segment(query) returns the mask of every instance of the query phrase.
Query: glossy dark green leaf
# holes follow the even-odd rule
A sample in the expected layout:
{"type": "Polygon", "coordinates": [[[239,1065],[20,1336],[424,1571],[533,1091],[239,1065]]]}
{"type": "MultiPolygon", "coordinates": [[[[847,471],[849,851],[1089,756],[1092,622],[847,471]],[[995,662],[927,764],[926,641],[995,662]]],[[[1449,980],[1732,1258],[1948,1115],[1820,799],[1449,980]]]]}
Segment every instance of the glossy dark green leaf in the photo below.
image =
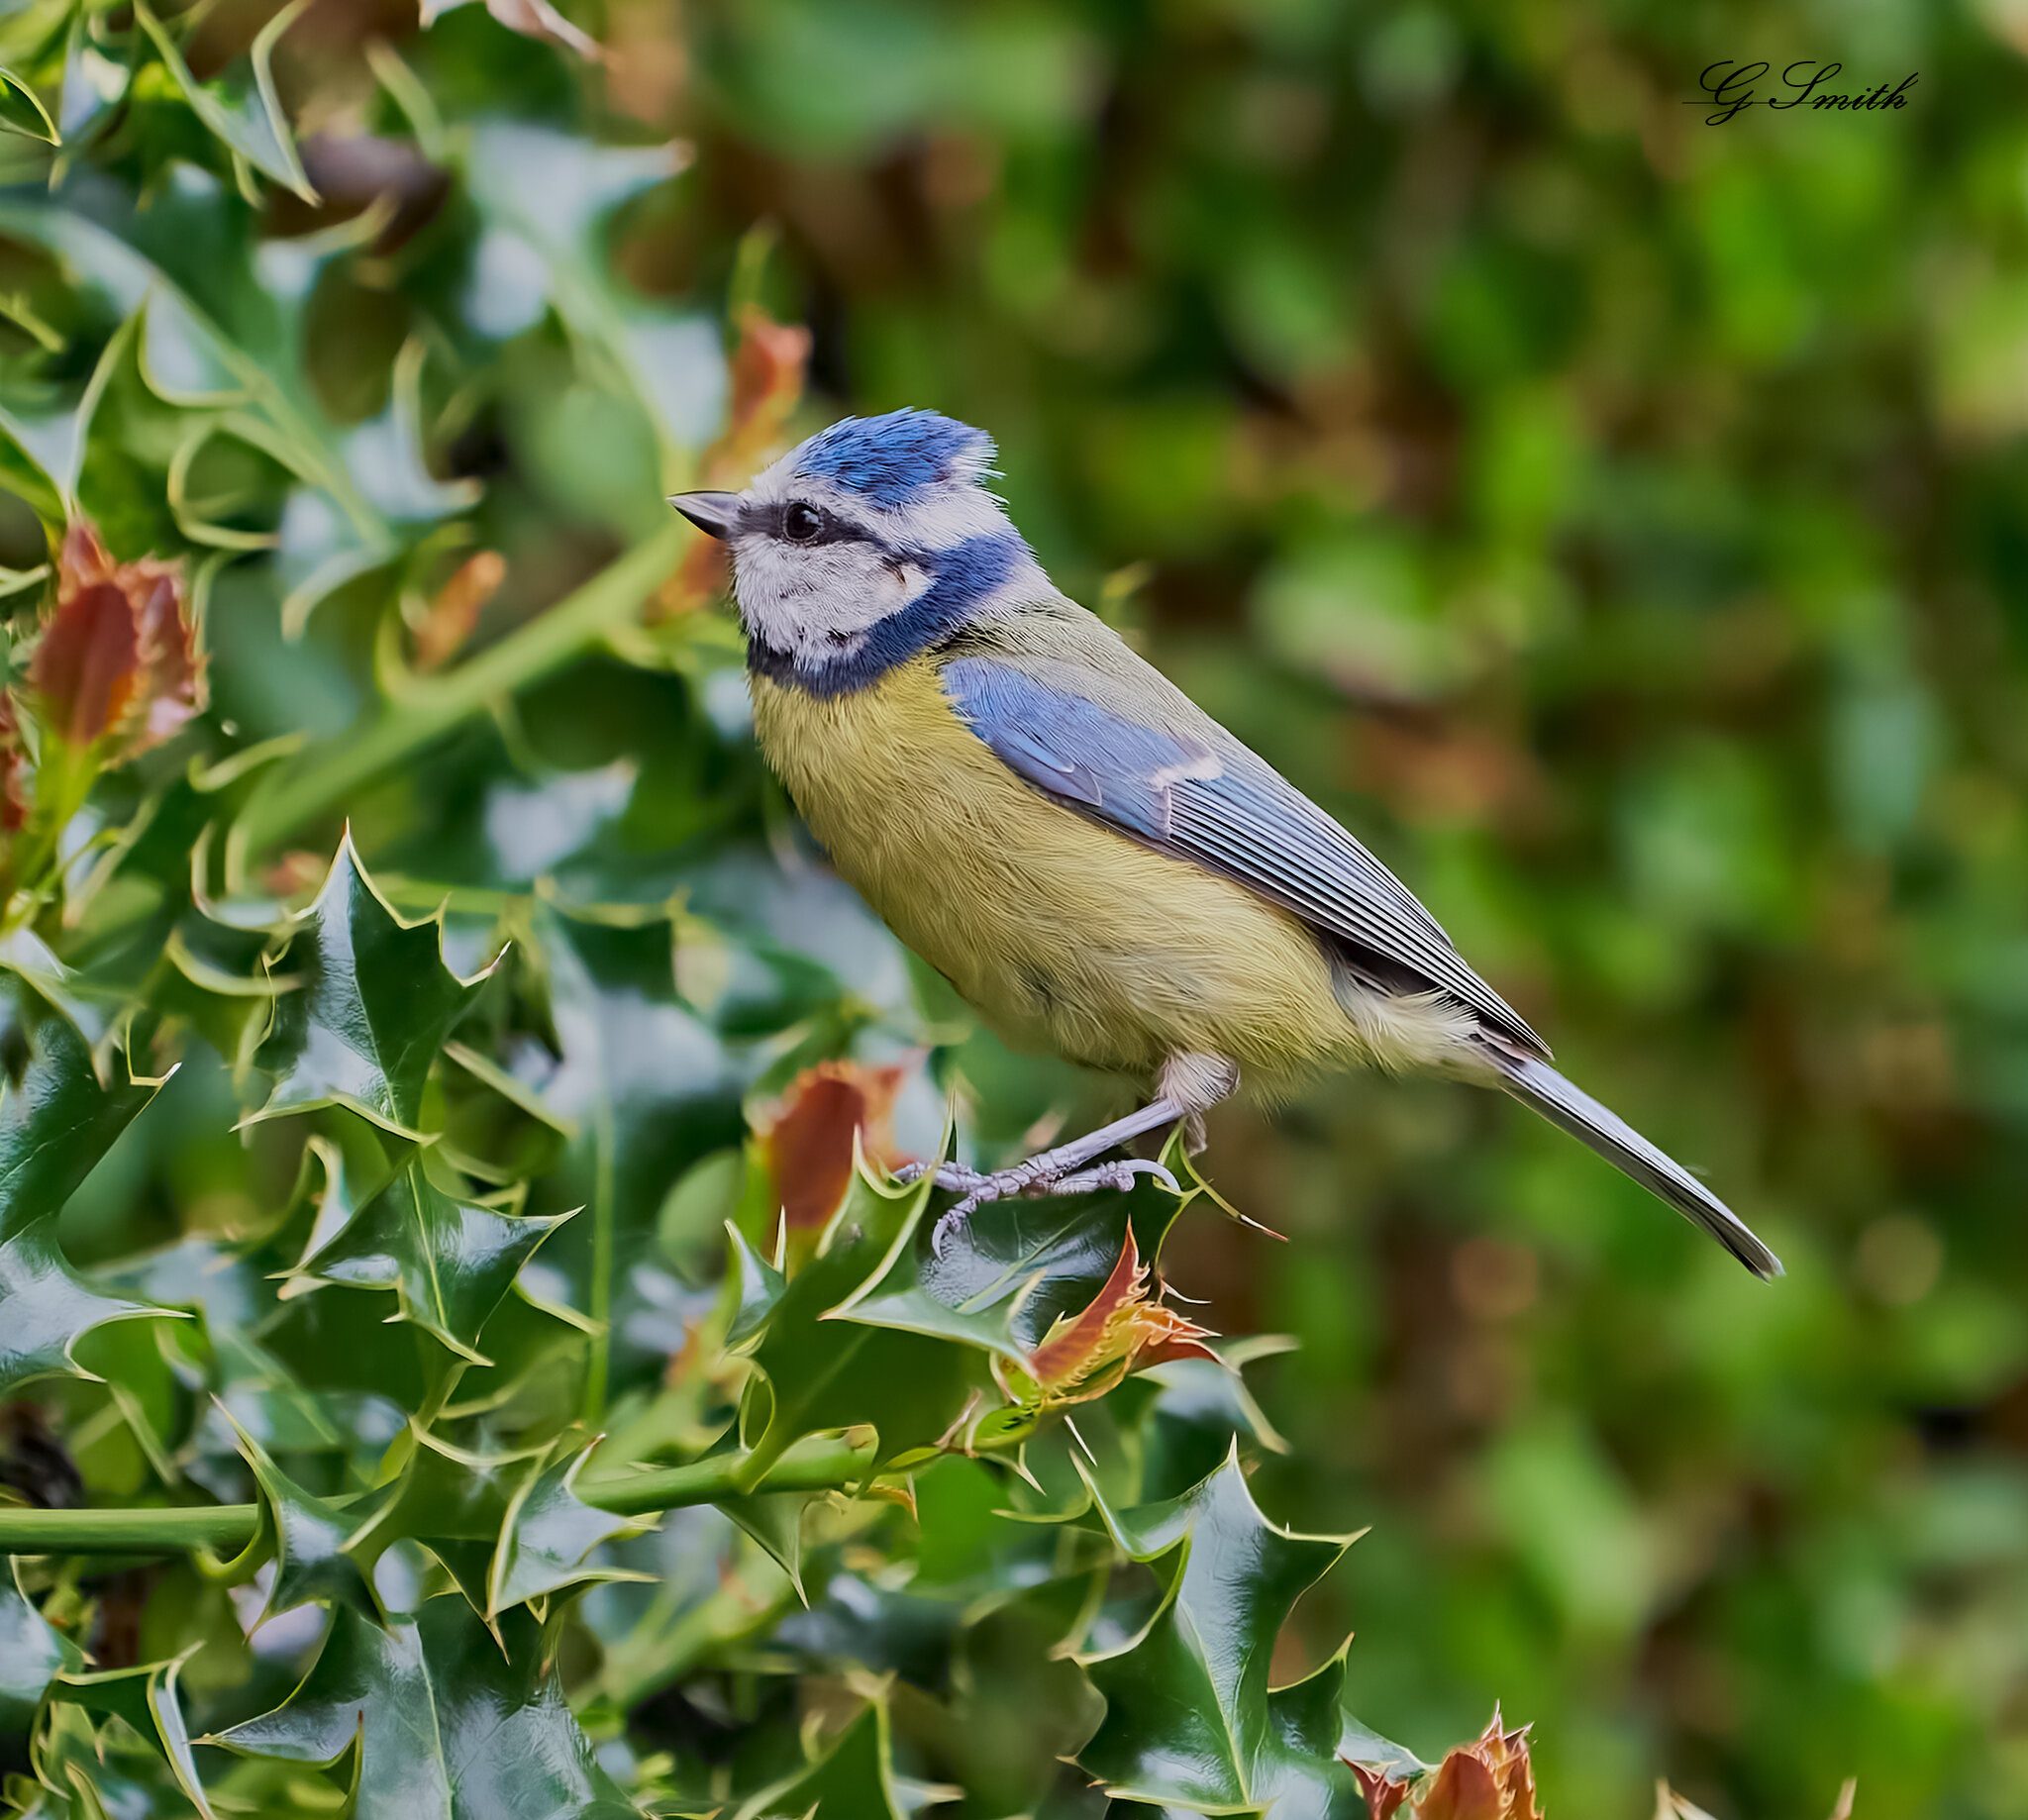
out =
{"type": "Polygon", "coordinates": [[[319,1216],[320,1241],[297,1268],[296,1281],[395,1291],[400,1317],[424,1329],[456,1356],[480,1364],[490,1363],[477,1347],[481,1331],[537,1249],[569,1215],[534,1216],[505,1213],[440,1187],[418,1156],[331,1231],[323,1232],[331,1198],[346,1178],[333,1177],[319,1216]]]}
{"type": "Polygon", "coordinates": [[[595,1579],[621,1576],[621,1568],[588,1567],[586,1559],[600,1544],[641,1526],[641,1522],[587,1505],[575,1494],[574,1485],[597,1443],[558,1453],[517,1489],[503,1515],[487,1580],[487,1609],[489,1617],[539,1596],[595,1579]]]}
{"type": "Polygon", "coordinates": [[[0,1038],[6,1047],[0,1078],[0,1391],[44,1374],[73,1370],[72,1349],[79,1336],[104,1322],[157,1313],[146,1304],[95,1289],[69,1264],[58,1244],[56,1215],[74,1190],[156,1091],[160,1082],[132,1080],[117,1060],[111,1084],[100,1081],[90,1050],[79,1029],[17,979],[8,982],[0,1038]]]}
{"type": "Polygon", "coordinates": [[[79,1371],[72,1350],[81,1336],[104,1323],[160,1314],[158,1309],[97,1291],[68,1264],[57,1247],[53,1220],[44,1220],[0,1242],[0,1392],[45,1375],[79,1371]]]}
{"type": "Polygon", "coordinates": [[[927,1183],[899,1190],[876,1182],[861,1171],[820,1241],[816,1254],[786,1282],[751,1355],[761,1380],[742,1417],[758,1471],[796,1440],[813,1432],[866,1425],[878,1432],[880,1458],[889,1460],[945,1437],[988,1384],[979,1353],[948,1339],[843,1319],[841,1311],[916,1235],[928,1197],[927,1183]]]}
{"type": "Polygon", "coordinates": [[[380,1492],[375,1507],[347,1540],[346,1548],[367,1572],[393,1543],[407,1539],[422,1543],[442,1562],[476,1612],[491,1612],[490,1591],[496,1547],[518,1495],[533,1482],[543,1464],[543,1450],[496,1454],[471,1453],[420,1430],[412,1430],[409,1455],[398,1476],[380,1492]]]}
{"type": "Polygon", "coordinates": [[[1095,1504],[1116,1546],[1131,1559],[1152,1564],[1166,1586],[1155,1616],[1124,1646],[1084,1659],[1092,1682],[1108,1703],[1105,1718],[1076,1760],[1117,1796],[1201,1813],[1259,1812],[1275,1820],[1363,1820],[1361,1797],[1337,1751],[1341,1731],[1342,1656],[1299,1682],[1270,1690],[1268,1672],[1275,1642],[1297,1599],[1342,1558],[1353,1537],[1298,1537],[1267,1521],[1254,1501],[1235,1451],[1217,1470],[1175,1500],[1124,1511],[1110,1510],[1093,1490],[1095,1504]]]}
{"type": "Polygon", "coordinates": [[[198,1775],[189,1730],[182,1709],[177,1683],[188,1653],[173,1661],[105,1671],[65,1670],[51,1685],[50,1697],[106,1716],[120,1718],[160,1752],[181,1793],[205,1820],[217,1820],[198,1775]]]}
{"type": "Polygon", "coordinates": [[[197,1811],[178,1783],[174,1771],[151,1736],[137,1734],[126,1725],[100,1722],[83,1706],[55,1700],[47,1706],[31,1740],[30,1753],[36,1778],[33,1795],[11,1779],[7,1794],[22,1802],[24,1820],[186,1820],[197,1811]]]}
{"type": "Polygon", "coordinates": [[[336,1105],[348,1107],[400,1135],[418,1136],[425,1082],[450,1031],[466,1010],[486,974],[460,980],[444,962],[440,923],[404,924],[375,889],[359,863],[349,835],[342,843],[323,887],[296,925],[280,969],[301,982],[277,997],[256,1061],[273,1075],[273,1086],[256,1119],[336,1105]]]}
{"type": "Polygon", "coordinates": [[[799,1599],[808,1600],[803,1571],[805,1520],[817,1494],[761,1493],[730,1496],[717,1501],[717,1508],[751,1538],[782,1568],[799,1599]]]}
{"type": "Polygon", "coordinates": [[[607,1331],[594,1339],[584,1402],[586,1420],[597,1423],[611,1375],[611,1351],[622,1343],[628,1306],[626,1262],[650,1233],[664,1193],[687,1164],[736,1137],[740,1125],[737,1066],[721,1035],[684,1000],[674,981],[674,924],[661,912],[600,921],[545,903],[534,920],[560,1061],[540,1086],[544,1105],[574,1134],[562,1165],[543,1186],[539,1205],[583,1205],[584,1213],[553,1253],[578,1288],[573,1304],[607,1331]]]}
{"type": "Polygon", "coordinates": [[[382,1628],[349,1606],[338,1607],[319,1657],[294,1692],[276,1709],[224,1730],[213,1741],[246,1755],[327,1766],[355,1751],[350,1811],[355,1820],[631,1820],[638,1812],[598,1766],[558,1679],[550,1633],[524,1610],[503,1615],[497,1640],[461,1599],[442,1596],[382,1628]]]}
{"type": "Polygon", "coordinates": [[[786,1285],[786,1277],[778,1266],[761,1256],[735,1225],[728,1221],[726,1229],[731,1248],[727,1283],[733,1299],[733,1312],[727,1328],[726,1345],[736,1349],[745,1346],[763,1330],[786,1285]]]}
{"type": "Polygon", "coordinates": [[[934,1695],[911,1686],[907,1715],[909,1741],[983,1813],[1040,1813],[1052,1789],[1081,1777],[1066,1773],[1063,1763],[1092,1733],[1104,1707],[1065,1646],[1081,1631],[1106,1569],[1099,1567],[1086,1573],[1018,1579],[1003,1569],[978,1575],[979,1597],[963,1608],[963,1621],[950,1645],[948,1678],[934,1695]]]}
{"type": "Polygon", "coordinates": [[[351,1604],[375,1616],[379,1604],[356,1556],[346,1551],[346,1543],[360,1527],[362,1513],[356,1504],[344,1509],[306,1490],[280,1468],[259,1442],[227,1415],[241,1451],[255,1478],[261,1509],[262,1527],[245,1558],[251,1562],[272,1558],[274,1573],[262,1616],[271,1616],[312,1600],[351,1604]]]}
{"type": "Polygon", "coordinates": [[[60,135],[46,106],[31,83],[20,74],[0,67],[0,134],[22,136],[51,146],[59,144],[60,135]]]}
{"type": "Polygon", "coordinates": [[[4,1074],[0,1074],[0,1235],[14,1234],[57,1211],[162,1083],[157,1080],[135,1080],[119,1065],[110,1084],[101,1082],[87,1042],[73,1022],[56,1014],[17,980],[9,981],[0,1003],[0,1039],[6,1046],[4,1074]]]}
{"type": "Polygon", "coordinates": [[[26,1733],[48,1687],[58,1674],[83,1668],[83,1653],[71,1639],[51,1626],[22,1589],[18,1561],[11,1561],[5,1578],[0,1580],[0,1734],[26,1733]]]}

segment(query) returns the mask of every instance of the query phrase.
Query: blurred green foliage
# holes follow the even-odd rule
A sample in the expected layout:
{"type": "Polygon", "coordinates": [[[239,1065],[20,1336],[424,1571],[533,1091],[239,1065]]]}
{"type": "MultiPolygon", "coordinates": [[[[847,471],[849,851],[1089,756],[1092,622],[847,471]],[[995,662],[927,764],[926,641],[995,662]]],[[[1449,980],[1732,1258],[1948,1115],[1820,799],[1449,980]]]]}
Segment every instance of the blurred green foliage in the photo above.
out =
{"type": "MultiPolygon", "coordinates": [[[[1091,1100],[1093,1087],[982,1038],[804,858],[745,745],[735,640],[708,614],[638,629],[628,599],[517,692],[432,693],[409,639],[471,550],[505,557],[474,637],[481,662],[662,524],[727,409],[721,322],[750,301],[814,330],[812,425],[842,410],[931,404],[993,430],[1014,514],[1055,573],[1380,851],[1582,1079],[1719,1186],[1787,1259],[1789,1278],[1763,1288],[1576,1147],[1490,1099],[1439,1086],[1334,1081],[1278,1115],[1223,1114],[1209,1160],[1219,1189],[1291,1243],[1192,1214],[1163,1256],[1208,1327],[1301,1343],[1249,1377],[1289,1451],[1263,1466],[1260,1499],[1302,1530],[1373,1529],[1282,1631],[1276,1679],[1313,1668],[1351,1627],[1350,1704],[1381,1731],[1428,1747],[1476,1732],[1494,1698],[1536,1726],[1546,1807],[1576,1816],[1640,1813],[1659,1772],[1723,1816],[1816,1815],[1853,1772],[1865,1820],[2005,1820],[2028,1804],[2028,753],[2024,738],[2028,471],[2028,12],[2016,0],[1830,6],[1005,0],[612,0],[570,8],[607,60],[525,40],[468,4],[423,30],[396,0],[324,0],[265,42],[271,8],[226,0],[168,59],[123,15],[48,35],[9,19],[8,54],[65,143],[6,95],[0,266],[0,565],[26,576],[49,553],[34,512],[75,499],[123,555],[186,553],[206,600],[214,758],[289,735],[326,743],[240,775],[108,780],[103,824],[154,791],[134,870],[168,879],[224,795],[286,848],[328,853],[340,813],[411,915],[452,893],[451,961],[471,972],[505,909],[530,918],[528,980],[479,1001],[480,1058],[562,1058],[536,1110],[440,1069],[458,1150],[538,1182],[534,1215],[616,1196],[655,1258],[620,1279],[608,1365],[640,1452],[701,1440],[649,1394],[690,1321],[742,1105],[815,1054],[933,1055],[987,1148],[1091,1100]],[[1697,71],[1721,58],[1842,60],[1855,87],[1921,72],[1903,112],[1703,119],[1697,71]],[[332,765],[406,713],[440,714],[438,738],[331,791],[332,765]],[[303,130],[298,185],[258,79],[271,49],[278,110],[303,130]]],[[[65,1211],[63,1254],[85,1267],[160,1245],[136,1295],[186,1305],[177,1242],[246,1227],[287,1193],[277,1151],[228,1138],[247,1020],[198,963],[182,968],[211,1038],[65,1211]]],[[[737,1717],[680,1683],[701,1659],[765,1636],[789,1604],[757,1550],[703,1511],[628,1548],[665,1583],[588,1594],[598,1691],[646,1749],[732,1757],[737,1717]]],[[[774,1647],[898,1671],[915,1739],[963,1734],[1008,1762],[981,1814],[1040,1798],[968,1678],[984,1661],[1051,1735],[1079,1736],[1078,1694],[1033,1667],[1062,1622],[1047,1581],[928,1694],[910,1673],[952,1647],[916,1590],[789,1617],[774,1647]]],[[[131,1498],[154,1480],[150,1439],[185,1430],[176,1469],[218,1496],[252,1496],[233,1437],[153,1355],[125,1400],[63,1386],[94,1494],[131,1498]]],[[[361,1381],[300,1406],[277,1360],[234,1327],[235,1273],[205,1288],[241,1413],[388,1440],[424,1386],[361,1381]]],[[[184,896],[142,905],[78,964],[139,979],[173,936],[228,972],[251,965],[184,896]]],[[[973,1467],[924,1480],[925,1577],[960,1584],[999,1535],[973,1467]]],[[[224,1596],[176,1568],[140,1618],[153,1656],[224,1596]]],[[[276,1349],[372,1348],[378,1329],[316,1295],[276,1349]]],[[[1178,1416],[1149,1470],[1167,1496],[1217,1464],[1178,1416]]],[[[593,1223],[572,1220],[536,1257],[560,1295],[590,1263],[593,1223]]],[[[905,1149],[934,1146],[942,1099],[919,1069],[897,1112],[905,1149]]],[[[192,1679],[288,1692],[277,1664],[198,1659],[192,1679]]],[[[88,1348],[155,1348],[155,1322],[93,1333],[88,1348]]],[[[252,867],[235,886],[286,898],[301,880],[252,867]]],[[[877,1705],[846,1741],[888,1748],[877,1705]]]]}

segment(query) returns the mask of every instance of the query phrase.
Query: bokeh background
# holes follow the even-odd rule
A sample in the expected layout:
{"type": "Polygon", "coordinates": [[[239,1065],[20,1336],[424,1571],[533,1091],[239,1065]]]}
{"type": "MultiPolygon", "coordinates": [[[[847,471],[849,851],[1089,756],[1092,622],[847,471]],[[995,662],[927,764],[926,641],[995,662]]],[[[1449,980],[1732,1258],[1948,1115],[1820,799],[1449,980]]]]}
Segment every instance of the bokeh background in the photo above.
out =
{"type": "MultiPolygon", "coordinates": [[[[607,51],[590,61],[461,6],[423,32],[406,6],[321,0],[278,48],[276,73],[326,211],[276,201],[258,231],[281,242],[382,206],[378,239],[301,297],[270,277],[371,503],[405,526],[462,507],[439,491],[483,480],[477,535],[506,564],[476,638],[524,622],[659,523],[659,497],[724,413],[728,313],[754,303],[814,337],[801,429],[847,411],[932,405],[993,431],[1012,510],[1054,574],[1371,844],[1586,1083],[1718,1185],[1786,1258],[1787,1280],[1763,1286],[1577,1147],[1490,1095],[1360,1078],[1214,1121],[1210,1178],[1287,1243],[1198,1217],[1166,1259],[1213,1328],[1297,1340],[1252,1379],[1289,1450],[1263,1468],[1262,1501],[1300,1527],[1372,1530],[1298,1617],[1311,1661],[1353,1628],[1352,1703],[1375,1728],[1431,1751],[1504,1711],[1532,1723],[1549,1810],[1567,1817],[1640,1813],[1660,1773],[1724,1815],[1815,1816],[1853,1773],[1867,1820],[1994,1820],[2028,1811],[2028,43],[2021,0],[1869,0],[1869,5],[1074,0],[612,0],[565,9],[607,51]],[[1719,58],[1843,61],[1842,89],[1919,77],[1901,111],[1703,118],[1697,72],[1719,58]],[[395,105],[483,145],[447,183],[379,129],[395,105]],[[421,337],[423,457],[405,453],[397,351],[421,337]]],[[[579,665],[484,731],[553,779],[506,792],[462,746],[349,805],[376,865],[477,894],[590,866],[651,902],[722,841],[700,900],[903,1000],[901,960],[809,870],[743,739],[736,651],[721,632],[666,666],[579,665]]],[[[217,704],[245,735],[343,732],[367,698],[373,613],[313,526],[294,524],[277,563],[226,564],[210,588],[217,704]]],[[[980,1148],[1107,1108],[1106,1088],[1002,1050],[921,980],[923,1019],[884,1052],[923,1056],[903,1134],[932,1142],[945,1082],[963,1076],[980,1148]]],[[[227,1],[207,20],[192,67],[229,66],[270,10],[227,1]]],[[[163,215],[155,239],[201,293],[205,260],[163,215]]],[[[693,1157],[673,1154],[643,1177],[658,1195],[693,1157]]],[[[229,520],[236,476],[219,469],[209,506],[229,520]]]]}

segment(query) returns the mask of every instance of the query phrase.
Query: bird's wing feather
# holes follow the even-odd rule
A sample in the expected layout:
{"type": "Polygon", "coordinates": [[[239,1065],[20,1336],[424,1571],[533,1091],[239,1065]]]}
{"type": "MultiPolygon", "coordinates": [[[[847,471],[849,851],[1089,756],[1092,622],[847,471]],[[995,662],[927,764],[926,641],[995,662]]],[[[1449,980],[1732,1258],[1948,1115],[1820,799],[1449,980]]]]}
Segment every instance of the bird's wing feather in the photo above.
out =
{"type": "MultiPolygon", "coordinates": [[[[959,714],[989,749],[1028,782],[1151,846],[1220,871],[1286,908],[1315,927],[1387,961],[1471,1008],[1493,1029],[1545,1057],[1549,1050],[1508,1005],[1467,965],[1441,927],[1400,881],[1349,833],[1261,758],[1190,705],[1201,728],[1149,726],[1067,684],[1061,661],[1010,654],[956,657],[942,667],[945,685],[959,714]]],[[[1173,713],[1186,699],[1150,669],[1161,685],[1160,705],[1173,713]]]]}

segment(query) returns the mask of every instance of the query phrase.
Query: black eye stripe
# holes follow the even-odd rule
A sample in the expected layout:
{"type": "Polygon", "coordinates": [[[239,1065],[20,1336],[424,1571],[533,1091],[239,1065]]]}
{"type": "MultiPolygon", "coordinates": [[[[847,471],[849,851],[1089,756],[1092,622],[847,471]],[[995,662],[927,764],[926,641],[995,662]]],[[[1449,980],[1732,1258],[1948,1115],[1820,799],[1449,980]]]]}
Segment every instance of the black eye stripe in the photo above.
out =
{"type": "Polygon", "coordinates": [[[808,537],[790,537],[786,522],[791,507],[807,506],[809,502],[791,501],[749,508],[743,518],[742,530],[755,530],[795,547],[808,549],[830,544],[861,544],[879,547],[882,541],[868,530],[822,508],[813,507],[820,521],[816,535],[808,537]]]}

